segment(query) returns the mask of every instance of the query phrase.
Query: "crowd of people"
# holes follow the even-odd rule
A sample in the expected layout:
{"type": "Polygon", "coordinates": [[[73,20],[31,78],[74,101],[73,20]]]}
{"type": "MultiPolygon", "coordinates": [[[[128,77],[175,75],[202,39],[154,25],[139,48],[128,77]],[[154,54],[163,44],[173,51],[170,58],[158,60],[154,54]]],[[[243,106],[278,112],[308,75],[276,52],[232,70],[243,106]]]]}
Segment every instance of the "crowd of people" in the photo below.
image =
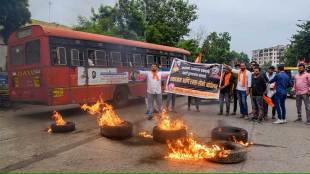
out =
{"type": "MultiPolygon", "coordinates": [[[[310,126],[310,103],[309,99],[310,91],[310,74],[304,69],[306,68],[304,64],[298,64],[298,73],[293,77],[289,77],[287,73],[285,73],[283,65],[279,65],[276,69],[274,66],[270,66],[266,72],[263,72],[258,64],[254,61],[252,61],[248,70],[245,63],[236,64],[234,68],[226,65],[222,76],[222,82],[219,87],[220,91],[219,100],[219,111],[218,115],[224,115],[224,105],[226,106],[225,111],[225,116],[236,115],[237,107],[239,100],[239,106],[240,118],[242,118],[260,123],[268,119],[268,109],[271,108],[271,119],[274,119],[274,124],[282,124],[287,123],[286,116],[286,108],[285,104],[289,87],[292,88],[296,95],[297,118],[294,122],[302,122],[302,101],[304,102],[306,113],[306,124],[310,126]],[[248,98],[249,96],[252,109],[252,113],[249,113],[248,104],[248,98]],[[230,112],[231,101],[233,101],[233,110],[230,112]]],[[[167,75],[168,72],[159,72],[156,64],[151,66],[151,71],[142,72],[147,76],[147,94],[146,98],[148,119],[152,119],[154,111],[154,100],[156,103],[158,112],[160,112],[163,106],[162,101],[162,86],[161,79],[163,74],[167,75]]],[[[168,92],[167,99],[166,108],[171,111],[174,111],[176,95],[168,92]]],[[[199,107],[200,99],[198,98],[188,96],[188,111],[193,101],[199,113],[199,107]]]]}

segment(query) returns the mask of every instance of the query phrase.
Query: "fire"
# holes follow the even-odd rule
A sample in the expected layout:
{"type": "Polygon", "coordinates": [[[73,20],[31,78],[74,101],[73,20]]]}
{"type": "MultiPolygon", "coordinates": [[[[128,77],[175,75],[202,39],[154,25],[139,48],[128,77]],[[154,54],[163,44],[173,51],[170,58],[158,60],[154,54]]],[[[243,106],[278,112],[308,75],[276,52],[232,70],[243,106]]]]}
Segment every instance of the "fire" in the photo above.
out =
{"type": "Polygon", "coordinates": [[[107,125],[108,126],[116,126],[121,124],[124,122],[117,114],[114,110],[112,106],[106,103],[105,103],[100,99],[93,105],[89,105],[85,104],[81,106],[81,109],[88,112],[92,115],[97,115],[97,119],[99,126],[107,125]]]}
{"type": "Polygon", "coordinates": [[[138,134],[140,137],[149,138],[153,138],[153,136],[147,132],[145,131],[141,131],[143,132],[139,132],[138,134]]]}
{"type": "Polygon", "coordinates": [[[186,128],[186,126],[183,121],[183,120],[177,118],[173,119],[172,120],[168,114],[168,113],[164,108],[163,111],[162,111],[160,116],[156,118],[157,122],[157,125],[160,129],[165,130],[179,130],[183,128],[186,128]]]}
{"type": "Polygon", "coordinates": [[[248,147],[254,144],[254,142],[249,141],[245,142],[241,141],[238,141],[234,135],[232,138],[232,140],[233,142],[239,144],[243,146],[248,147]]]}
{"type": "Polygon", "coordinates": [[[60,125],[64,125],[67,123],[63,120],[62,116],[59,112],[55,111],[53,111],[53,115],[52,118],[55,122],[57,126],[60,125]]]}
{"type": "Polygon", "coordinates": [[[167,146],[168,144],[168,153],[169,154],[164,157],[169,159],[186,160],[198,160],[217,157],[226,157],[230,154],[230,150],[225,150],[224,148],[214,144],[215,145],[208,146],[204,144],[197,142],[194,138],[192,134],[189,134],[186,138],[182,138],[174,141],[168,141],[167,146]]]}
{"type": "Polygon", "coordinates": [[[52,133],[52,130],[50,126],[49,126],[47,130],[48,133],[52,133]]]}

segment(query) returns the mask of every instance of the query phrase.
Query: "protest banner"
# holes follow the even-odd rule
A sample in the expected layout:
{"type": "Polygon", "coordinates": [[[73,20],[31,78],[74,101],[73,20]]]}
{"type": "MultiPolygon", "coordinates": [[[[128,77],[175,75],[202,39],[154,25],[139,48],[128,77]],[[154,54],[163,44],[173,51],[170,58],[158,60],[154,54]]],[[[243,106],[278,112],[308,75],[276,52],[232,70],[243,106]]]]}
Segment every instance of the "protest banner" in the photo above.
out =
{"type": "Polygon", "coordinates": [[[170,74],[167,79],[166,88],[165,92],[177,94],[182,95],[208,99],[219,99],[219,86],[221,83],[221,77],[223,70],[223,66],[220,64],[210,64],[194,63],[188,62],[184,60],[178,59],[174,59],[170,70],[170,74]]]}

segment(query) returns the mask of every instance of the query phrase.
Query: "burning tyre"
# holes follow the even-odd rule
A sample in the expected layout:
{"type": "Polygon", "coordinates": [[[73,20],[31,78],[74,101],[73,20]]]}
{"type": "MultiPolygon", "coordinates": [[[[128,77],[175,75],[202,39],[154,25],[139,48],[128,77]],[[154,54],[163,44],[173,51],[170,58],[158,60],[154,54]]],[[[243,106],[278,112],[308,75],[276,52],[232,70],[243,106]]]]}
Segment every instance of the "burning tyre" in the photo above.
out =
{"type": "Polygon", "coordinates": [[[155,126],[153,129],[153,140],[162,143],[166,143],[169,139],[169,141],[174,140],[181,138],[187,137],[186,136],[187,134],[185,126],[180,129],[174,130],[166,130],[159,128],[161,127],[155,126]]]}
{"type": "Polygon", "coordinates": [[[75,130],[75,123],[71,122],[67,122],[63,125],[57,125],[56,123],[52,123],[50,129],[51,127],[51,132],[56,133],[61,133],[70,132],[75,130]]]}
{"type": "Polygon", "coordinates": [[[105,125],[100,126],[100,134],[105,137],[113,139],[124,139],[128,138],[132,136],[133,127],[132,123],[125,121],[121,123],[121,124],[113,126],[105,125]]]}
{"type": "Polygon", "coordinates": [[[245,147],[239,144],[227,141],[223,141],[221,142],[209,143],[210,146],[215,145],[222,147],[226,150],[230,152],[226,154],[228,155],[223,156],[221,155],[217,155],[211,158],[209,158],[205,159],[212,162],[228,164],[237,163],[241,162],[247,159],[247,151],[245,147]]]}
{"type": "Polygon", "coordinates": [[[248,132],[244,129],[236,127],[226,126],[222,126],[224,127],[217,127],[212,130],[211,135],[212,140],[221,140],[226,141],[239,142],[239,141],[243,142],[247,142],[248,140],[248,132]]]}
{"type": "Polygon", "coordinates": [[[54,111],[53,114],[52,118],[54,121],[48,129],[48,132],[59,133],[63,133],[73,131],[75,130],[75,123],[71,122],[68,122],[64,121],[61,115],[61,114],[56,111],[54,111]]]}

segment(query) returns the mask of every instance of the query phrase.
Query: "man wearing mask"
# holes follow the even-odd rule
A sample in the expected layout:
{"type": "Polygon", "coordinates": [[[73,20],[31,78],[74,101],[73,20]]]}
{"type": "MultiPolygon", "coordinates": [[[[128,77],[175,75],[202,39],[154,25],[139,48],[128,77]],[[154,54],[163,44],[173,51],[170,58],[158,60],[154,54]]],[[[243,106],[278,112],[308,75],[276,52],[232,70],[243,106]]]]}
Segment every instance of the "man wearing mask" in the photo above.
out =
{"type": "Polygon", "coordinates": [[[295,91],[296,97],[296,105],[297,109],[298,117],[295,121],[296,122],[302,121],[302,112],[301,114],[302,100],[303,100],[305,105],[306,115],[307,120],[306,124],[310,125],[310,106],[309,97],[310,79],[310,74],[308,74],[305,70],[305,65],[303,64],[299,64],[298,69],[299,73],[295,75],[294,79],[294,83],[293,90],[295,91]]]}
{"type": "Polygon", "coordinates": [[[233,69],[232,72],[237,74],[237,94],[239,102],[240,108],[241,118],[249,119],[248,114],[247,96],[250,94],[251,82],[252,75],[251,72],[246,69],[246,67],[245,63],[241,63],[240,66],[240,70],[233,69]]]}
{"type": "Polygon", "coordinates": [[[252,120],[260,122],[263,120],[264,113],[263,104],[263,97],[262,97],[266,89],[266,81],[261,72],[259,67],[254,67],[253,69],[252,82],[252,86],[251,90],[252,94],[253,116],[252,120]]]}
{"type": "Polygon", "coordinates": [[[148,113],[147,111],[148,119],[150,120],[152,119],[154,110],[154,101],[155,101],[158,107],[160,113],[162,109],[162,76],[168,75],[170,73],[168,72],[159,72],[156,64],[152,64],[151,67],[151,71],[139,71],[140,74],[142,74],[146,76],[147,84],[147,97],[148,113]]]}
{"type": "Polygon", "coordinates": [[[222,115],[223,113],[223,107],[225,101],[226,107],[226,116],[228,116],[230,111],[230,102],[231,84],[232,83],[231,81],[232,77],[231,70],[229,67],[226,67],[225,73],[222,78],[222,82],[220,88],[220,94],[219,98],[220,102],[220,113],[219,111],[218,115],[222,115]]]}
{"type": "Polygon", "coordinates": [[[273,83],[275,82],[276,89],[275,98],[275,106],[278,116],[278,120],[272,123],[276,124],[280,124],[287,123],[286,118],[286,110],[285,103],[287,96],[287,90],[291,85],[291,80],[284,70],[284,65],[279,65],[278,67],[278,71],[279,73],[275,75],[275,77],[268,83],[273,83]]]}
{"type": "MultiPolygon", "coordinates": [[[[264,79],[265,77],[266,82],[268,82],[274,78],[276,74],[275,72],[275,68],[276,67],[272,66],[270,67],[269,67],[267,72],[264,75],[264,79]]],[[[268,105],[265,101],[264,103],[264,117],[267,118],[268,112],[268,105]]],[[[272,119],[275,119],[275,107],[272,107],[272,119]]],[[[267,87],[268,88],[270,89],[272,85],[273,87],[274,85],[275,84],[271,85],[273,84],[268,84],[267,87]]],[[[274,104],[274,96],[271,97],[273,98],[271,98],[274,104]]]]}

